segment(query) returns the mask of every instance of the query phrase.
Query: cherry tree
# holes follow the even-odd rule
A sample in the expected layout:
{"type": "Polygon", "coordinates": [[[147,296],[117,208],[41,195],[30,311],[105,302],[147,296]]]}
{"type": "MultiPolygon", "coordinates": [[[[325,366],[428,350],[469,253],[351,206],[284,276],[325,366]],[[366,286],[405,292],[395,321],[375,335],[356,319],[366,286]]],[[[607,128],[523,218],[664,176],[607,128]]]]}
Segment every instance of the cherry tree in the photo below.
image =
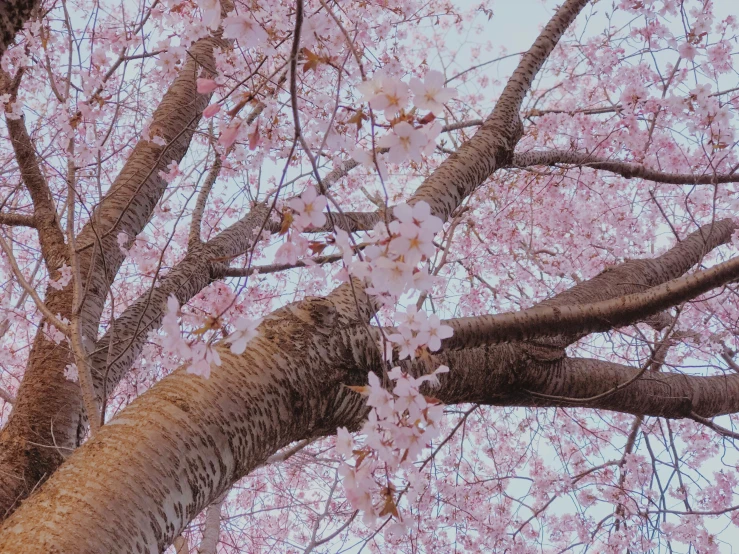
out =
{"type": "Polygon", "coordinates": [[[494,2],[283,0],[161,0],[122,3],[54,0],[0,4],[0,93],[7,131],[0,147],[0,236],[2,284],[0,414],[0,551],[36,553],[163,552],[488,552],[722,552],[739,527],[737,431],[733,414],[739,413],[737,196],[737,20],[719,0],[567,0],[546,5],[550,15],[526,51],[510,53],[488,30],[497,17],[494,2]]]}

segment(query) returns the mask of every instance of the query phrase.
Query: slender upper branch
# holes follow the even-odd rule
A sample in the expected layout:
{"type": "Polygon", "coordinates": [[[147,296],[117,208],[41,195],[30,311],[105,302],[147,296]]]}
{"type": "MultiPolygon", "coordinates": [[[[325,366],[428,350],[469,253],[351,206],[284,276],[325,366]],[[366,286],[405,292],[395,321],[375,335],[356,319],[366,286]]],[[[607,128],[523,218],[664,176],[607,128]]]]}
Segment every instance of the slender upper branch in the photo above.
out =
{"type": "Polygon", "coordinates": [[[559,150],[547,150],[545,151],[531,151],[523,153],[516,153],[511,164],[512,167],[523,168],[541,165],[548,166],[573,165],[611,172],[622,176],[628,179],[639,178],[659,183],[672,184],[707,184],[732,183],[739,182],[738,166],[728,173],[724,174],[705,173],[701,174],[669,173],[649,168],[643,165],[629,162],[614,160],[579,152],[559,150]]]}
{"type": "Polygon", "coordinates": [[[0,239],[0,248],[4,253],[9,263],[17,281],[27,294],[31,296],[36,306],[48,321],[64,333],[68,333],[68,326],[60,320],[58,316],[51,311],[40,297],[33,286],[28,283],[18,265],[11,247],[2,236],[0,239]]]}
{"type": "Polygon", "coordinates": [[[13,226],[17,226],[36,227],[35,219],[33,215],[18,214],[6,213],[0,213],[0,224],[4,225],[13,226]]]}
{"type": "Polygon", "coordinates": [[[466,142],[434,171],[417,190],[410,202],[427,201],[435,215],[446,221],[463,200],[468,196],[498,168],[509,165],[513,157],[514,149],[524,130],[519,115],[522,102],[529,90],[537,73],[543,65],[565,31],[588,2],[588,0],[567,0],[557,11],[522,58],[513,74],[507,83],[493,111],[472,138],[466,142]]]}
{"type": "Polygon", "coordinates": [[[585,335],[596,332],[603,332],[639,321],[649,316],[694,298],[723,284],[739,279],[739,257],[708,269],[675,279],[646,291],[590,304],[555,306],[538,306],[519,312],[454,319],[445,322],[454,329],[454,336],[443,343],[445,348],[456,348],[501,342],[567,335],[585,335]]]}
{"type": "MultiPolygon", "coordinates": [[[[41,170],[34,145],[29,135],[23,118],[13,119],[6,117],[6,121],[10,139],[21,174],[23,182],[31,197],[34,209],[33,226],[37,229],[43,257],[49,269],[52,273],[62,265],[66,259],[66,250],[64,236],[57,215],[55,203],[45,177],[41,170]]],[[[9,75],[4,71],[0,69],[0,86],[5,89],[11,88],[9,75]]]]}

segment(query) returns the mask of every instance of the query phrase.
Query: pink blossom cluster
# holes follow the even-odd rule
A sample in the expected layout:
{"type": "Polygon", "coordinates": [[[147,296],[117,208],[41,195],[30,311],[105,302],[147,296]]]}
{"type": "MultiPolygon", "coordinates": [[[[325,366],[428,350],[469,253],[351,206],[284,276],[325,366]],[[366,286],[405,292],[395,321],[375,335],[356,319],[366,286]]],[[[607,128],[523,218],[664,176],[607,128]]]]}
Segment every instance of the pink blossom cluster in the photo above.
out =
{"type": "MultiPolygon", "coordinates": [[[[407,160],[420,162],[423,156],[431,156],[436,146],[436,139],[443,128],[437,121],[416,127],[404,118],[412,92],[413,94],[414,112],[418,109],[429,110],[431,118],[443,114],[444,104],[457,96],[456,88],[446,87],[443,73],[429,69],[423,81],[416,77],[411,78],[408,84],[396,77],[390,76],[380,70],[372,79],[360,83],[357,88],[362,94],[360,101],[367,102],[373,110],[382,111],[391,124],[391,131],[378,139],[377,145],[388,150],[388,160],[392,163],[401,163],[407,160]]],[[[355,159],[366,165],[371,165],[368,153],[360,151],[354,154],[355,159]]]]}
{"type": "Polygon", "coordinates": [[[327,219],[324,213],[328,203],[327,197],[319,194],[315,187],[310,186],[299,196],[292,199],[287,202],[288,207],[292,210],[292,219],[290,229],[287,234],[287,240],[280,246],[275,254],[275,259],[281,263],[295,264],[300,256],[304,254],[309,244],[307,240],[301,233],[309,227],[320,228],[326,224],[327,219]]]}
{"type": "MultiPolygon", "coordinates": [[[[167,351],[181,360],[187,367],[186,371],[206,379],[210,377],[212,366],[221,366],[221,360],[217,347],[209,342],[196,339],[187,342],[182,335],[178,315],[180,306],[175,296],[171,295],[167,301],[167,307],[161,326],[163,334],[162,346],[167,351]]],[[[227,341],[231,344],[230,351],[238,356],[244,352],[249,342],[258,335],[257,328],[260,322],[259,320],[251,320],[243,317],[238,319],[235,325],[235,331],[228,336],[227,341]]]]}
{"type": "Polygon", "coordinates": [[[50,280],[49,283],[50,286],[55,289],[60,290],[66,287],[71,281],[73,276],[71,267],[69,267],[65,262],[59,270],[60,274],[59,278],[55,280],[50,280]]]}
{"type": "Polygon", "coordinates": [[[418,351],[424,347],[433,352],[440,350],[442,339],[451,337],[453,332],[451,327],[442,323],[437,313],[429,315],[424,311],[420,311],[413,305],[409,305],[405,312],[395,312],[395,318],[399,323],[396,333],[391,334],[386,338],[400,348],[398,356],[401,360],[409,357],[414,360],[418,351]]]}
{"type": "Polygon", "coordinates": [[[380,70],[372,79],[363,82],[356,87],[362,94],[360,101],[367,102],[373,110],[382,111],[387,119],[390,120],[400,113],[405,111],[408,106],[412,91],[414,105],[419,109],[425,109],[437,115],[442,115],[445,103],[456,97],[457,91],[453,88],[445,86],[445,80],[443,74],[434,70],[429,70],[423,81],[413,76],[408,84],[396,77],[391,76],[380,70]]]}
{"type": "MultiPolygon", "coordinates": [[[[423,291],[428,290],[433,281],[426,266],[419,269],[418,265],[429,258],[435,250],[433,243],[435,235],[441,230],[443,223],[439,218],[431,214],[430,206],[424,201],[420,201],[413,205],[401,204],[394,207],[393,212],[395,219],[388,224],[383,221],[377,223],[369,236],[370,245],[363,251],[363,259],[351,262],[348,271],[358,278],[367,279],[370,285],[366,290],[387,305],[394,305],[396,299],[401,295],[412,290],[423,291]]],[[[339,230],[336,234],[336,243],[342,250],[345,257],[351,255],[352,249],[347,232],[339,230]]]]}
{"type": "Polygon", "coordinates": [[[370,525],[379,517],[393,515],[396,519],[390,529],[391,533],[403,533],[406,529],[398,505],[402,494],[412,499],[418,496],[422,482],[419,468],[415,463],[423,451],[440,432],[439,427],[444,411],[443,406],[433,399],[422,394],[420,389],[424,382],[431,386],[438,385],[438,375],[448,372],[450,368],[441,365],[431,374],[415,378],[402,371],[401,367],[395,367],[387,373],[387,379],[395,383],[390,393],[375,373],[369,372],[367,386],[358,388],[367,398],[367,404],[371,409],[359,435],[363,436],[359,445],[345,427],[337,430],[337,452],[348,461],[339,467],[347,497],[354,508],[361,511],[366,524],[370,525]]]}

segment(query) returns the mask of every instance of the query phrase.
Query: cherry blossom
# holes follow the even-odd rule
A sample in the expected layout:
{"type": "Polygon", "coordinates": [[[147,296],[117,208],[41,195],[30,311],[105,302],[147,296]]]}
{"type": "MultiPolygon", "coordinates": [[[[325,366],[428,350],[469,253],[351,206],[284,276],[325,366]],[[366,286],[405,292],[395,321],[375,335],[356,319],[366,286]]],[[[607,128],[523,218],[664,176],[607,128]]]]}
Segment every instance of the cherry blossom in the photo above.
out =
{"type": "Polygon", "coordinates": [[[426,321],[422,324],[419,335],[423,336],[426,340],[425,341],[430,351],[438,351],[441,347],[441,340],[451,337],[453,333],[452,327],[441,323],[437,314],[431,314],[426,321]]]}
{"type": "Polygon", "coordinates": [[[209,94],[215,90],[218,86],[214,80],[210,79],[203,78],[199,78],[196,80],[197,86],[197,92],[201,94],[209,94]]]}
{"type": "MultiPolygon", "coordinates": [[[[439,423],[443,415],[443,407],[437,403],[429,400],[419,391],[424,382],[438,383],[437,375],[450,371],[447,366],[439,366],[433,373],[417,378],[411,377],[396,366],[386,375],[394,384],[392,393],[388,392],[374,373],[368,375],[368,385],[363,392],[367,397],[367,405],[372,408],[360,434],[363,438],[364,446],[360,444],[343,428],[338,430],[337,448],[345,458],[354,458],[354,465],[342,464],[340,468],[347,497],[355,509],[362,511],[365,523],[370,525],[381,512],[376,507],[382,505],[393,506],[393,511],[401,525],[404,520],[398,509],[394,491],[401,487],[388,488],[387,483],[393,481],[406,482],[406,488],[415,488],[418,484],[418,468],[412,464],[439,433],[439,423]]],[[[397,534],[408,530],[406,524],[395,528],[397,534]]]]}
{"type": "Polygon", "coordinates": [[[211,104],[203,110],[203,115],[206,119],[207,118],[213,117],[215,115],[219,112],[221,108],[220,104],[216,103],[213,104],[211,104]]]}
{"type": "Polygon", "coordinates": [[[198,0],[198,5],[202,11],[203,23],[212,30],[216,30],[220,26],[221,20],[221,6],[219,0],[198,0]]]}
{"type": "Polygon", "coordinates": [[[227,148],[233,145],[237,138],[241,127],[241,120],[234,120],[225,127],[222,132],[218,140],[219,144],[225,148],[227,148]]]}
{"type": "Polygon", "coordinates": [[[124,232],[122,232],[117,235],[117,241],[119,249],[125,256],[129,253],[128,246],[130,241],[128,235],[124,232]]]}
{"type": "Polygon", "coordinates": [[[678,50],[680,56],[691,61],[694,60],[697,54],[697,48],[693,44],[689,42],[684,42],[686,43],[681,44],[678,50]]]}
{"type": "Polygon", "coordinates": [[[65,378],[70,381],[77,382],[79,381],[79,377],[78,370],[76,364],[69,364],[65,367],[64,374],[65,378]]]}
{"type": "Polygon", "coordinates": [[[60,290],[64,288],[71,282],[72,278],[72,268],[65,263],[59,270],[60,274],[59,279],[55,280],[50,280],[49,285],[53,288],[60,290]]]}
{"type": "Polygon", "coordinates": [[[366,81],[358,86],[359,90],[363,94],[362,98],[369,103],[374,110],[383,111],[386,118],[390,119],[406,107],[410,98],[410,89],[407,84],[399,79],[381,74],[370,81],[366,81]]]}
{"type": "Polygon", "coordinates": [[[428,141],[424,135],[410,124],[404,121],[394,124],[392,131],[381,137],[378,141],[379,146],[389,148],[388,159],[391,163],[400,163],[408,159],[415,161],[421,161],[421,154],[428,141]]]}
{"type": "Polygon", "coordinates": [[[197,343],[191,347],[191,360],[187,367],[187,372],[196,375],[198,375],[206,379],[210,378],[212,366],[220,366],[222,362],[217,350],[212,346],[201,343],[197,343]]]}
{"type": "Polygon", "coordinates": [[[317,227],[322,227],[326,222],[326,216],[323,212],[327,205],[327,198],[319,194],[315,187],[308,187],[301,196],[290,200],[288,204],[296,213],[294,221],[296,225],[300,230],[310,226],[317,227]]]}
{"type": "Polygon", "coordinates": [[[278,249],[275,254],[275,260],[280,263],[295,264],[300,257],[305,253],[308,246],[308,241],[303,236],[291,234],[288,239],[278,249]]]}
{"type": "Polygon", "coordinates": [[[181,359],[186,365],[188,373],[198,375],[206,379],[210,377],[212,366],[220,366],[222,362],[217,349],[212,345],[197,341],[190,342],[185,341],[182,335],[178,316],[179,308],[179,301],[172,295],[167,298],[167,308],[162,321],[162,330],[164,334],[163,346],[181,359]]]}
{"type": "Polygon", "coordinates": [[[180,60],[178,55],[173,52],[164,52],[159,55],[158,63],[163,72],[168,73],[173,71],[176,67],[180,60]]]}
{"type": "Polygon", "coordinates": [[[267,33],[255,19],[250,15],[240,15],[232,12],[223,20],[224,34],[225,38],[237,39],[242,47],[247,48],[254,48],[265,42],[268,36],[267,33]]]}
{"type": "Polygon", "coordinates": [[[418,338],[410,328],[401,327],[398,333],[389,335],[387,339],[401,346],[398,356],[401,360],[409,357],[414,360],[416,350],[420,345],[421,343],[418,338]]]}
{"type": "Polygon", "coordinates": [[[229,335],[228,340],[231,344],[231,352],[237,355],[243,354],[249,342],[258,336],[257,328],[261,322],[261,320],[252,320],[247,318],[241,317],[234,323],[235,331],[229,335]]]}
{"type": "Polygon", "coordinates": [[[347,458],[353,455],[354,442],[351,434],[345,427],[341,427],[337,429],[337,446],[336,444],[337,453],[347,458]]]}
{"type": "Polygon", "coordinates": [[[443,74],[434,70],[429,70],[426,74],[423,81],[415,77],[410,80],[409,84],[410,88],[414,95],[414,105],[421,109],[426,109],[438,115],[442,113],[444,108],[444,104],[456,97],[457,92],[454,88],[445,87],[445,80],[443,74]]]}
{"type": "MultiPolygon", "coordinates": [[[[739,455],[718,428],[735,429],[736,413],[708,422],[643,414],[558,404],[550,409],[545,396],[503,406],[443,405],[434,397],[470,369],[441,349],[451,334],[450,318],[515,313],[555,298],[633,260],[655,260],[697,230],[739,214],[739,187],[727,176],[738,167],[736,70],[739,29],[730,0],[622,0],[589,4],[561,38],[517,108],[523,132],[505,166],[467,145],[496,107],[517,63],[560,1],[550,0],[519,18],[477,3],[403,0],[335,4],[306,0],[300,42],[294,45],[295,1],[221,3],[209,0],[114,4],[72,0],[45,5],[17,34],[2,57],[5,140],[0,148],[1,234],[17,261],[19,274],[5,254],[0,261],[0,424],[15,433],[21,412],[35,402],[23,380],[44,376],[50,391],[40,408],[60,422],[76,420],[60,396],[81,386],[68,334],[48,323],[20,276],[57,312],[79,316],[94,377],[110,368],[111,383],[104,394],[105,426],[162,378],[209,386],[225,375],[245,375],[234,360],[255,348],[260,318],[290,310],[306,321],[305,297],[329,297],[342,283],[375,301],[372,317],[319,339],[307,363],[338,396],[293,408],[304,415],[359,399],[368,417],[336,422],[336,436],[298,442],[296,454],[256,470],[233,485],[225,502],[218,550],[227,554],[267,550],[418,552],[470,551],[723,552],[739,524],[737,486],[739,455]],[[333,351],[318,370],[311,361],[324,347],[355,328],[368,333],[373,350],[345,382],[337,383],[333,351]],[[357,213],[376,226],[327,230],[329,193],[332,213],[357,213]],[[84,286],[76,288],[68,233],[75,233],[84,286]],[[692,176],[681,184],[638,177],[642,170],[692,176]],[[553,151],[583,159],[517,165],[553,151]],[[37,182],[16,152],[35,152],[37,182]],[[50,255],[44,231],[58,225],[60,239],[50,255]],[[39,345],[65,354],[38,362],[39,345]],[[82,312],[74,313],[71,290],[82,290],[82,312]],[[469,162],[458,174],[448,172],[459,157],[469,162]],[[293,46],[298,46],[297,73],[290,75],[293,46]],[[297,141],[293,105],[299,110],[301,135],[297,141]],[[37,201],[51,199],[48,221],[37,201]],[[126,191],[118,208],[106,199],[126,191]],[[468,189],[468,171],[483,181],[468,189]],[[85,264],[102,247],[106,258],[85,264]],[[628,163],[624,175],[607,167],[628,163]]],[[[649,368],[649,379],[706,377],[731,381],[739,347],[734,286],[730,283],[661,314],[678,320],[659,331],[642,322],[579,338],[545,363],[559,376],[570,359],[643,368],[663,340],[669,347],[660,368],[649,368]]],[[[87,439],[54,425],[51,435],[41,424],[17,444],[69,453],[87,439]]],[[[692,261],[689,276],[737,256],[737,233],[692,261]]],[[[517,385],[494,370],[519,343],[481,347],[501,395],[517,385]]],[[[181,533],[196,552],[208,517],[194,518],[181,533]]],[[[219,470],[204,467],[201,501],[223,480],[219,470]]],[[[634,292],[654,283],[641,272],[618,285],[634,292]]],[[[638,382],[606,400],[621,409],[638,382]]],[[[314,439],[290,434],[276,422],[263,436],[314,439]]],[[[540,358],[541,342],[532,341],[531,360],[540,358]]],[[[285,386],[297,389],[291,363],[285,386]]],[[[286,337],[284,354],[303,337],[286,337]]]]}

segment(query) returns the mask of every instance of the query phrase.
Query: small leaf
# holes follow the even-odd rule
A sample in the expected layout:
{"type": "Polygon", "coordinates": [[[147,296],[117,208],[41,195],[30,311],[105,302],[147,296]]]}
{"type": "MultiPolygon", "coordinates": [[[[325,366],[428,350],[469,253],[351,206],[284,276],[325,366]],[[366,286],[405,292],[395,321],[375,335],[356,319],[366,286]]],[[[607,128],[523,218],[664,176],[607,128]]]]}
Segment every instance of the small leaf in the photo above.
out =
{"type": "Polygon", "coordinates": [[[435,116],[433,112],[430,112],[426,115],[417,121],[423,125],[430,123],[435,120],[435,116]]]}
{"type": "Polygon", "coordinates": [[[394,499],[392,495],[387,495],[382,509],[379,514],[380,517],[387,516],[385,515],[392,514],[395,518],[399,518],[399,513],[394,499]]]}
{"type": "Polygon", "coordinates": [[[306,59],[306,60],[303,66],[303,71],[306,72],[310,70],[316,70],[321,62],[322,58],[306,48],[302,48],[302,52],[306,59]]]}
{"type": "Polygon", "coordinates": [[[355,467],[358,468],[366,457],[369,455],[369,451],[365,449],[361,450],[354,450],[353,452],[356,457],[356,462],[355,467]]]}
{"type": "Polygon", "coordinates": [[[326,243],[315,241],[310,241],[308,245],[309,248],[314,255],[317,255],[323,252],[328,245],[326,243]]]}
{"type": "Polygon", "coordinates": [[[357,125],[357,132],[361,131],[362,122],[369,119],[362,110],[359,110],[347,120],[347,123],[351,123],[357,125]]]}
{"type": "Polygon", "coordinates": [[[347,388],[353,391],[366,396],[369,395],[369,387],[367,386],[357,386],[343,385],[347,388]]]}
{"type": "Polygon", "coordinates": [[[292,212],[288,210],[288,211],[283,212],[282,216],[281,227],[279,233],[281,235],[286,235],[293,222],[293,216],[292,212]]]}

